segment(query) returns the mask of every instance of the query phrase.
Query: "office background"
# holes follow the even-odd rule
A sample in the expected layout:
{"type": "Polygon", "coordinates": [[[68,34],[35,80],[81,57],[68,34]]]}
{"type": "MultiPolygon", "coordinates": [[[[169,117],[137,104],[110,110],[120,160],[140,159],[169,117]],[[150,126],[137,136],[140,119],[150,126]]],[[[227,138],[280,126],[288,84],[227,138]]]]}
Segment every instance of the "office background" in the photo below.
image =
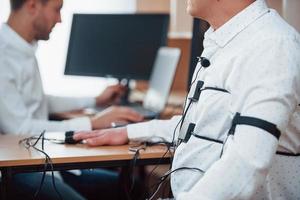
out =
{"type": "MultiPolygon", "coordinates": [[[[73,13],[133,13],[138,12],[147,13],[151,12],[160,13],[170,13],[171,19],[168,45],[182,48],[183,54],[175,78],[175,82],[172,88],[174,90],[185,90],[187,85],[190,53],[190,46],[192,34],[192,18],[185,13],[186,0],[83,0],[64,0],[64,6],[62,10],[62,24],[58,24],[54,29],[50,37],[49,41],[39,43],[39,48],[37,52],[37,56],[44,86],[45,92],[53,94],[70,96],[87,96],[94,95],[98,93],[109,84],[114,83],[114,79],[107,79],[91,77],[85,77],[65,76],[63,75],[70,32],[72,16],[73,13]]],[[[267,0],[270,6],[274,8],[292,25],[300,32],[300,19],[298,15],[300,11],[300,0],[267,0]]],[[[9,0],[0,0],[0,22],[5,22],[9,13],[9,0]]]]}

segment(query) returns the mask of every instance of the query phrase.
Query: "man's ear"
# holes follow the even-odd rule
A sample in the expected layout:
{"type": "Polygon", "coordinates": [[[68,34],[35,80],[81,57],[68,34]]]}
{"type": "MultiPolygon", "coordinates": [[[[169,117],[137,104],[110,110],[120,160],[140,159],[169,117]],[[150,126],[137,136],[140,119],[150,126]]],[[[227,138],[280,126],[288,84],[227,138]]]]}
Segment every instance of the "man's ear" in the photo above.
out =
{"type": "Polygon", "coordinates": [[[26,4],[24,5],[27,11],[30,15],[35,15],[37,12],[38,8],[40,5],[40,4],[39,0],[28,0],[24,3],[26,4]]]}

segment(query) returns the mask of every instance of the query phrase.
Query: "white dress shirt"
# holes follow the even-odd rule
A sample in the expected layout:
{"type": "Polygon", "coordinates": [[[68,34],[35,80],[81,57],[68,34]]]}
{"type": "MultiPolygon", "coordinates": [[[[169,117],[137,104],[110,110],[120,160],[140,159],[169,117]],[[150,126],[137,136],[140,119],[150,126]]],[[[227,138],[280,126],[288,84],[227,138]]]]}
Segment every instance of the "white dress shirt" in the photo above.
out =
{"type": "Polygon", "coordinates": [[[91,130],[91,124],[89,118],[85,117],[70,120],[60,121],[49,121],[48,119],[49,113],[68,111],[81,108],[95,106],[95,98],[69,98],[44,95],[43,88],[37,61],[35,56],[36,44],[30,44],[27,42],[6,24],[2,24],[0,31],[0,111],[0,132],[8,134],[37,134],[44,130],[51,131],[85,130],[91,130]]]}
{"type": "MultiPolygon", "coordinates": [[[[182,143],[176,150],[172,166],[173,170],[183,167],[193,167],[205,170],[204,174],[194,170],[179,170],[171,175],[171,186],[175,198],[179,200],[208,199],[212,200],[245,199],[300,199],[300,157],[295,157],[275,155],[276,150],[292,153],[300,153],[300,38],[299,34],[280,17],[276,11],[268,8],[264,0],[257,0],[215,31],[211,28],[205,33],[203,57],[209,58],[211,65],[207,68],[201,68],[197,66],[193,78],[196,82],[192,86],[188,96],[192,97],[198,80],[204,81],[204,87],[215,87],[225,89],[230,93],[213,90],[202,91],[199,101],[191,104],[186,116],[182,127],[186,127],[190,123],[196,123],[195,133],[202,136],[225,141],[234,116],[238,111],[243,116],[255,117],[276,124],[282,135],[279,141],[272,135],[262,129],[246,125],[237,125],[234,136],[228,137],[221,159],[222,144],[208,141],[191,136],[187,143],[182,143]],[[201,70],[196,77],[197,70],[201,70]]],[[[172,140],[173,132],[182,116],[175,116],[169,121],[158,120],[127,126],[128,135],[131,140],[156,140],[161,137],[168,141],[172,140]]],[[[177,128],[175,139],[179,132],[177,128]]]]}

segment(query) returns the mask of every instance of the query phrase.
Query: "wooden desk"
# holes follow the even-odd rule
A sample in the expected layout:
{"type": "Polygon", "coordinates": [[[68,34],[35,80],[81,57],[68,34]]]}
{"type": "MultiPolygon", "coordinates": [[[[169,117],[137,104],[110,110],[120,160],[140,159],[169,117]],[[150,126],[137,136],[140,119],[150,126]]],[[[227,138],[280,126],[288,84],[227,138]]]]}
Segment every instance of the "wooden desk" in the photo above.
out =
{"type": "MultiPolygon", "coordinates": [[[[129,152],[129,147],[134,145],[113,146],[89,147],[83,144],[72,145],[56,144],[45,140],[45,151],[52,159],[54,170],[84,169],[104,167],[128,167],[135,153],[130,151],[129,152]]],[[[33,149],[26,149],[22,144],[18,144],[19,140],[26,137],[21,137],[0,135],[0,168],[2,176],[2,199],[5,199],[7,194],[8,186],[14,173],[43,171],[44,169],[45,156],[33,149]]],[[[145,151],[142,150],[136,164],[141,165],[160,164],[170,163],[169,154],[168,154],[163,158],[161,158],[167,149],[163,146],[155,146],[151,147],[147,147],[145,151]]],[[[51,135],[53,136],[46,135],[47,138],[52,137],[56,137],[59,133],[51,135]]],[[[47,169],[50,170],[50,165],[47,169]]]]}

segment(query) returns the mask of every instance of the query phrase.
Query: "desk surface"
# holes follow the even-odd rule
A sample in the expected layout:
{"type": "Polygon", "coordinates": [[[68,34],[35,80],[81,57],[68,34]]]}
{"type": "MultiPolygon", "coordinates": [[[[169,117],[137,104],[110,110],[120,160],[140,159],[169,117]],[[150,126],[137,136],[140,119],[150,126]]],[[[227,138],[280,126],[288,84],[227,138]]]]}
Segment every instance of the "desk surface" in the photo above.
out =
{"type": "MultiPolygon", "coordinates": [[[[130,160],[134,157],[134,152],[129,151],[129,147],[133,145],[113,146],[89,147],[83,144],[72,145],[60,144],[56,144],[52,142],[45,141],[45,152],[52,158],[53,164],[58,164],[79,163],[107,161],[126,160],[130,160]]],[[[23,144],[18,144],[19,140],[25,138],[23,135],[23,137],[0,135],[0,168],[6,167],[25,166],[40,165],[45,162],[45,156],[33,149],[26,149],[23,144]]],[[[143,149],[140,153],[139,159],[144,159],[161,158],[166,151],[166,147],[162,146],[154,146],[152,147],[147,147],[145,151],[143,149]]],[[[53,136],[59,133],[55,133],[51,135],[53,136]]],[[[164,156],[169,158],[169,155],[164,156]]]]}

